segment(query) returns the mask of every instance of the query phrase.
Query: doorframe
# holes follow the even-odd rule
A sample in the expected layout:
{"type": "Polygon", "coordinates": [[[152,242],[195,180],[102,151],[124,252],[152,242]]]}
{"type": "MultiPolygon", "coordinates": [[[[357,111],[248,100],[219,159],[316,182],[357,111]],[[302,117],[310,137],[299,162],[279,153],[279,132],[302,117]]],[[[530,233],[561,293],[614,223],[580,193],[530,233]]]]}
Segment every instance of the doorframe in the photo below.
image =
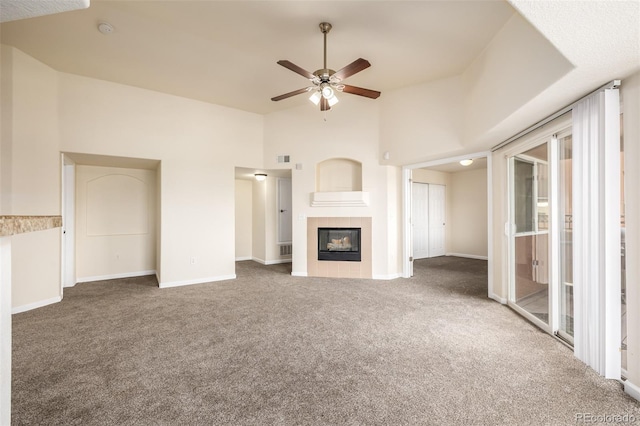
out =
{"type": "Polygon", "coordinates": [[[411,196],[412,170],[457,162],[467,159],[486,158],[487,162],[487,249],[488,285],[487,291],[488,297],[497,301],[502,304],[506,304],[506,298],[499,298],[493,291],[493,200],[492,155],[491,151],[483,151],[451,157],[447,157],[435,160],[402,166],[402,195],[403,217],[402,222],[403,226],[402,275],[405,278],[410,278],[413,274],[413,263],[412,258],[413,254],[411,228],[411,196]]]}
{"type": "Polygon", "coordinates": [[[68,156],[63,153],[61,155],[61,176],[62,181],[61,190],[61,208],[63,224],[61,242],[61,268],[60,291],[62,297],[64,287],[73,287],[76,283],[75,235],[75,171],[76,163],[68,156]],[[72,278],[69,283],[67,278],[72,278]]]}

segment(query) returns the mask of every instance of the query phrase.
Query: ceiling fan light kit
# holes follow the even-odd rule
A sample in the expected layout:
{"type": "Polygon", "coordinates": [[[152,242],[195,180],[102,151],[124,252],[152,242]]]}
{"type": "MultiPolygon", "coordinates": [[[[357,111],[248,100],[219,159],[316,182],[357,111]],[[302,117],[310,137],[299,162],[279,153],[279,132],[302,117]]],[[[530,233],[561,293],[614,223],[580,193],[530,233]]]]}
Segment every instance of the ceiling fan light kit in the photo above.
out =
{"type": "Polygon", "coordinates": [[[327,35],[332,28],[331,24],[323,21],[319,26],[324,36],[324,59],[323,68],[312,73],[298,66],[287,60],[281,60],[276,63],[310,80],[314,85],[271,98],[272,101],[279,101],[302,93],[313,92],[308,99],[316,105],[320,104],[320,111],[326,111],[328,110],[339,101],[336,95],[337,92],[353,94],[373,99],[377,99],[380,96],[381,92],[373,90],[342,84],[343,80],[367,68],[371,65],[367,60],[360,58],[336,72],[327,67],[327,35]]]}

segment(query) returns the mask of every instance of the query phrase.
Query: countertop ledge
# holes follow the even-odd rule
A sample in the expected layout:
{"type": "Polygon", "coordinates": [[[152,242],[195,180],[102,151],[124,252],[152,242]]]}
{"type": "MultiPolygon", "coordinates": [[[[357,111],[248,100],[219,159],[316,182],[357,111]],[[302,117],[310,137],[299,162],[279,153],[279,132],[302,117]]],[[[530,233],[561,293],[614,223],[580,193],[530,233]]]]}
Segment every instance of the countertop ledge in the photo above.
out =
{"type": "Polygon", "coordinates": [[[62,216],[30,216],[10,215],[8,216],[0,216],[0,237],[30,232],[38,231],[60,227],[62,226],[62,216]]]}

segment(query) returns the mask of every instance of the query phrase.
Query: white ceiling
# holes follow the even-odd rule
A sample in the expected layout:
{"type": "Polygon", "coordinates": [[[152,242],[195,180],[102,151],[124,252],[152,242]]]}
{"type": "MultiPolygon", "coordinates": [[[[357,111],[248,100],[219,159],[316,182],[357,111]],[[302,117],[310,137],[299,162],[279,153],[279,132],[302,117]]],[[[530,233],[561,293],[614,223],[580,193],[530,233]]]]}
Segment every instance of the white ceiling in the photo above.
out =
{"type": "Polygon", "coordinates": [[[485,156],[480,158],[474,158],[472,164],[468,166],[462,166],[459,162],[455,162],[434,166],[424,167],[424,169],[443,172],[452,173],[480,169],[487,169],[487,161],[485,156]]]}
{"type": "Polygon", "coordinates": [[[323,67],[323,37],[317,25],[324,20],[334,25],[328,36],[328,67],[337,70],[361,57],[370,61],[373,66],[346,80],[349,84],[381,91],[383,98],[386,91],[459,74],[477,57],[515,11],[508,2],[500,1],[214,1],[135,1],[93,0],[87,9],[8,22],[1,25],[2,43],[14,46],[57,70],[140,87],[263,114],[296,106],[307,101],[304,95],[274,103],[269,98],[307,86],[306,79],[276,64],[277,60],[286,59],[312,72],[323,67]],[[112,34],[104,35],[97,30],[98,22],[107,21],[115,28],[112,34]]]}

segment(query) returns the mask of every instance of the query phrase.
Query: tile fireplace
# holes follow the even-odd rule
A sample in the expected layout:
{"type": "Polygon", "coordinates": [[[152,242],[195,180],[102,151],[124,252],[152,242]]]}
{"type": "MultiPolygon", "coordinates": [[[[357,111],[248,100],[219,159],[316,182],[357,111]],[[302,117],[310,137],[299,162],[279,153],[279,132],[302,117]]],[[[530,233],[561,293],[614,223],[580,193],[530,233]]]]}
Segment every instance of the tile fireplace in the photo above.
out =
{"type": "Polygon", "coordinates": [[[307,275],[319,277],[352,278],[372,278],[372,217],[307,217],[307,275]]]}

